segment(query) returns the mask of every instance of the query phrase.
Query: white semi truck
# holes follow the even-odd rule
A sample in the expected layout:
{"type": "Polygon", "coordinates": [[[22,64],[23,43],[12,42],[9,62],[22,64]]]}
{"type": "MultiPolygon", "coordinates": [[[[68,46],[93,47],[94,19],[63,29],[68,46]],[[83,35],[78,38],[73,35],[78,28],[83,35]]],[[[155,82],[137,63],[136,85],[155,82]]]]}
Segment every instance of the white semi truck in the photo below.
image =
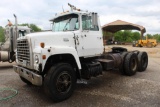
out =
{"type": "Polygon", "coordinates": [[[10,62],[10,63],[14,61],[15,61],[15,56],[16,46],[17,38],[24,36],[29,33],[30,33],[30,28],[29,28],[26,26],[18,26],[17,23],[17,19],[16,15],[14,15],[15,19],[15,25],[12,25],[12,24],[8,19],[9,23],[5,28],[5,41],[1,44],[0,45],[0,62],[10,62]]]}
{"type": "Polygon", "coordinates": [[[112,52],[106,53],[103,44],[103,40],[102,31],[100,23],[98,14],[94,12],[89,12],[78,9],[74,6],[69,4],[71,11],[64,12],[55,16],[54,18],[50,20],[53,24],[52,31],[28,34],[25,37],[17,39],[17,50],[16,59],[17,65],[13,65],[14,71],[18,73],[22,81],[26,83],[44,87],[44,90],[49,97],[58,102],[69,98],[72,94],[75,88],[77,79],[88,79],[102,75],[102,71],[118,69],[124,74],[129,76],[133,75],[138,71],[143,71],[147,68],[148,62],[148,56],[146,52],[142,52],[136,51],[128,52],[127,49],[123,48],[116,47],[112,49],[112,52]]]}

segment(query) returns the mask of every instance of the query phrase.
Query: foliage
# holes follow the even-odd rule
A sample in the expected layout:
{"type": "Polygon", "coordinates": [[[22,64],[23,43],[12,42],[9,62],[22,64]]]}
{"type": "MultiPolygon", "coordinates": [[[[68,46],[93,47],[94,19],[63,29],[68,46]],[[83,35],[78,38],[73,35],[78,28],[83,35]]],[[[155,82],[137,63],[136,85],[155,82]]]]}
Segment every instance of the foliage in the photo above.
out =
{"type": "Polygon", "coordinates": [[[4,30],[4,29],[1,25],[0,28],[0,42],[4,42],[5,41],[4,30]]]}
{"type": "Polygon", "coordinates": [[[160,34],[154,34],[153,37],[153,39],[156,39],[159,43],[160,41],[160,34]]]}
{"type": "Polygon", "coordinates": [[[146,34],[147,37],[148,35],[148,39],[152,39],[154,37],[150,34],[146,34]]]}
{"type": "Polygon", "coordinates": [[[140,39],[140,33],[138,32],[133,32],[130,30],[125,30],[123,31],[119,31],[115,33],[114,34],[115,41],[126,42],[132,42],[132,41],[140,39]]]}
{"type": "Polygon", "coordinates": [[[20,24],[20,26],[27,26],[33,30],[34,32],[38,32],[42,30],[36,25],[34,24],[23,23],[25,24],[20,24]]]}
{"type": "MultiPolygon", "coordinates": [[[[113,34],[112,34],[108,32],[103,32],[103,35],[106,36],[114,36],[115,41],[124,42],[130,42],[134,41],[139,40],[141,35],[140,32],[134,32],[130,30],[121,30],[123,31],[119,31],[113,34]]],[[[146,34],[145,36],[144,34],[144,39],[146,35],[147,37],[148,35],[148,39],[156,39],[158,43],[159,41],[160,43],[160,34],[152,34],[154,35],[150,34],[146,34]]]]}
{"type": "Polygon", "coordinates": [[[140,38],[140,33],[138,32],[132,32],[132,38],[135,42],[135,40],[139,40],[140,38]]]}

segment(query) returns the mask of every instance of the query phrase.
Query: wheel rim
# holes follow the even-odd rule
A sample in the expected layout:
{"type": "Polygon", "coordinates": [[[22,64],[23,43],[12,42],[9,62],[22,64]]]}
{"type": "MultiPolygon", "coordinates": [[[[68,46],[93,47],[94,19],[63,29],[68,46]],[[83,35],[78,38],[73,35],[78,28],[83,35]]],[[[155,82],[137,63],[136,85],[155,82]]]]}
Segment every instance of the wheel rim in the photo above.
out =
{"type": "Polygon", "coordinates": [[[136,71],[137,65],[136,59],[133,58],[131,64],[131,69],[134,71],[136,71]]]}
{"type": "Polygon", "coordinates": [[[72,84],[71,80],[71,76],[66,72],[64,72],[60,74],[57,79],[56,87],[58,92],[61,93],[65,93],[69,91],[71,87],[71,82],[72,84]]]}

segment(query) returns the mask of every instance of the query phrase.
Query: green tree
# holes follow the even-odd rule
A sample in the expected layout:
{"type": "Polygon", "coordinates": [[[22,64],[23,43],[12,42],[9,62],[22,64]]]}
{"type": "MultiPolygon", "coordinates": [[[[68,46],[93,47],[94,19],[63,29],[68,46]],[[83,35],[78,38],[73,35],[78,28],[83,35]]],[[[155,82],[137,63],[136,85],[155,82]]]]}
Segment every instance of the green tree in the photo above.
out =
{"type": "Polygon", "coordinates": [[[115,39],[116,41],[127,42],[131,42],[137,40],[141,39],[140,38],[140,33],[138,32],[133,32],[130,30],[123,30],[125,31],[122,30],[120,31],[119,31],[115,33],[114,34],[115,39]]]}
{"type": "Polygon", "coordinates": [[[132,42],[132,31],[130,30],[124,30],[123,33],[123,37],[124,41],[128,42],[132,42]]]}
{"type": "Polygon", "coordinates": [[[155,34],[154,33],[153,38],[157,40],[157,42],[160,42],[160,34],[155,34]]]}
{"type": "Polygon", "coordinates": [[[4,42],[5,41],[4,30],[4,29],[1,25],[0,28],[0,42],[4,42]]]}
{"type": "Polygon", "coordinates": [[[115,40],[118,41],[123,42],[124,40],[123,39],[123,35],[122,37],[123,33],[122,31],[117,31],[119,32],[114,33],[115,40]]]}
{"type": "Polygon", "coordinates": [[[34,32],[38,32],[42,30],[36,25],[34,24],[23,23],[25,24],[20,24],[20,26],[27,26],[33,30],[34,32]]]}
{"type": "Polygon", "coordinates": [[[131,30],[126,30],[122,31],[119,31],[114,34],[115,39],[116,41],[127,42],[132,42],[132,35],[133,35],[131,30]]]}
{"type": "Polygon", "coordinates": [[[152,39],[154,37],[150,34],[146,34],[145,36],[148,36],[148,39],[152,39]]]}
{"type": "Polygon", "coordinates": [[[140,33],[138,32],[133,32],[132,35],[132,39],[133,41],[141,39],[140,38],[140,33]]]}

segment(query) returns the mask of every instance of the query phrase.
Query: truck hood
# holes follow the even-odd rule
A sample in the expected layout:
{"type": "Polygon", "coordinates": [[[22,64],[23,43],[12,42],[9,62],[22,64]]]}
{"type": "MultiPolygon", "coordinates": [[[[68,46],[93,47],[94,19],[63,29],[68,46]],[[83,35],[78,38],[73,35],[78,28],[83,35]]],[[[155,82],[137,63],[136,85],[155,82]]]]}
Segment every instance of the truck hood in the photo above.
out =
{"type": "Polygon", "coordinates": [[[74,33],[72,32],[53,32],[49,31],[51,32],[47,32],[31,33],[29,34],[24,37],[25,39],[29,39],[28,40],[32,46],[32,48],[35,48],[40,47],[40,43],[43,43],[41,42],[45,43],[45,47],[51,47],[60,46],[75,47],[74,37],[74,33]]]}

